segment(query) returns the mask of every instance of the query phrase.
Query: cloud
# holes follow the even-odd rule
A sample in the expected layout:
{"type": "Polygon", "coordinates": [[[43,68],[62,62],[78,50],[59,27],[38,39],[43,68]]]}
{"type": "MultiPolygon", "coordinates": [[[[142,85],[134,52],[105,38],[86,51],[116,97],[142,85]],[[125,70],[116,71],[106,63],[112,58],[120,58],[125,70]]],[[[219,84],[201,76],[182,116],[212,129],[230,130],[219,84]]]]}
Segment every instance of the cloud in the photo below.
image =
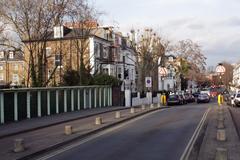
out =
{"type": "Polygon", "coordinates": [[[196,30],[201,30],[205,28],[205,26],[201,24],[190,24],[187,26],[189,29],[196,30]]]}

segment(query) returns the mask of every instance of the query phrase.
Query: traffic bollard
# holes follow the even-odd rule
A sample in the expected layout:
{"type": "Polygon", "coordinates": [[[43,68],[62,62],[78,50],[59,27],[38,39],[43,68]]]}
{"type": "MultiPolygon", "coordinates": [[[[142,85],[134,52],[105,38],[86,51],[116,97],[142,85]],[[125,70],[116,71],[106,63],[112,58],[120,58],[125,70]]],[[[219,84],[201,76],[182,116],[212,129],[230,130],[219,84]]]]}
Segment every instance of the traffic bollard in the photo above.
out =
{"type": "Polygon", "coordinates": [[[24,144],[24,140],[20,138],[19,139],[15,139],[14,142],[14,152],[16,153],[21,152],[25,150],[24,144]]]}
{"type": "Polygon", "coordinates": [[[142,104],[141,107],[142,110],[145,110],[146,108],[144,104],[142,104]]]}
{"type": "Polygon", "coordinates": [[[102,123],[102,118],[100,117],[96,117],[95,122],[96,125],[101,125],[102,123]]]}
{"type": "Polygon", "coordinates": [[[120,111],[116,111],[115,116],[116,120],[117,119],[121,118],[121,114],[120,111]]]}
{"type": "Polygon", "coordinates": [[[153,109],[154,108],[154,104],[153,103],[150,105],[150,109],[153,109]]]}
{"type": "Polygon", "coordinates": [[[66,125],[65,128],[65,135],[71,135],[72,133],[72,126],[70,125],[66,125]]]}
{"type": "Polygon", "coordinates": [[[133,114],[135,113],[135,109],[133,107],[130,109],[130,113],[133,114]]]}

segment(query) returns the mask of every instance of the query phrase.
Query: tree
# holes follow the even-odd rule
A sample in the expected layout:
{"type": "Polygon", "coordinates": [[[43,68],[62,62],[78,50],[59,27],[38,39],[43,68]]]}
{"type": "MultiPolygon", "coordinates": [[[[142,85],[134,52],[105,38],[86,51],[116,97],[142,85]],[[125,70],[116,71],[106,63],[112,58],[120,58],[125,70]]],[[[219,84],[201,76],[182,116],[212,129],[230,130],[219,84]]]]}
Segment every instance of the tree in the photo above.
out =
{"type": "Polygon", "coordinates": [[[119,86],[122,82],[115,77],[111,76],[112,75],[102,74],[98,74],[94,76],[93,79],[92,83],[95,85],[108,85],[115,86],[119,86]]]}
{"type": "MultiPolygon", "coordinates": [[[[64,20],[74,19],[75,24],[77,24],[77,20],[81,20],[79,24],[93,18],[94,9],[89,6],[86,0],[2,0],[0,3],[0,17],[4,23],[8,25],[14,33],[19,40],[18,45],[19,43],[20,48],[24,48],[24,53],[26,53],[26,61],[28,65],[27,76],[27,86],[34,86],[36,87],[45,86],[49,83],[57,68],[57,66],[51,70],[50,76],[46,76],[47,70],[47,62],[50,57],[46,55],[46,47],[47,41],[49,37],[52,32],[54,26],[63,25],[64,20]]],[[[83,56],[84,51],[80,49],[79,53],[80,57],[80,62],[79,60],[80,68],[80,75],[83,75],[87,68],[84,69],[83,56]]],[[[83,43],[81,43],[80,48],[83,48],[83,43]]],[[[80,82],[84,80],[80,76],[80,82]]],[[[61,47],[60,49],[59,49],[61,54],[61,47]]],[[[6,46],[6,41],[4,43],[6,46]]],[[[61,67],[60,70],[61,73],[61,67]]]]}
{"type": "Polygon", "coordinates": [[[136,55],[136,62],[138,74],[138,80],[137,84],[139,91],[143,91],[146,90],[145,85],[145,77],[152,77],[153,81],[153,85],[152,90],[158,90],[158,67],[164,63],[165,62],[161,61],[161,64],[158,63],[160,57],[162,60],[164,56],[166,52],[167,47],[169,43],[168,41],[165,41],[151,29],[146,29],[142,32],[138,31],[136,40],[137,38],[136,44],[134,44],[135,51],[136,55]]]}
{"type": "MultiPolygon", "coordinates": [[[[201,47],[196,43],[190,40],[181,40],[183,41],[179,41],[177,45],[175,45],[174,50],[177,54],[178,58],[175,64],[176,71],[178,76],[180,77],[184,77],[184,79],[189,80],[193,80],[197,81],[199,79],[199,75],[204,72],[206,63],[206,58],[202,53],[201,47]]],[[[181,78],[179,82],[178,81],[179,85],[183,79],[181,78]]],[[[185,87],[181,89],[186,89],[186,87],[185,87]]]]}

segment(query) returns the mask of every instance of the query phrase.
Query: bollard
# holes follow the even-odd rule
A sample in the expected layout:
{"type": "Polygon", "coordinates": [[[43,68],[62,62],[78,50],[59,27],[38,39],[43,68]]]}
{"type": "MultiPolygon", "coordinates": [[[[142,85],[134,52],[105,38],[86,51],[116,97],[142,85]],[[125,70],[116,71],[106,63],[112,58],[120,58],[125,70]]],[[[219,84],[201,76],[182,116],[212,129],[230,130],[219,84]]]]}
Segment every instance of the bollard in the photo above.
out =
{"type": "Polygon", "coordinates": [[[120,111],[116,111],[115,116],[116,120],[117,119],[121,118],[121,114],[120,111]]]}
{"type": "Polygon", "coordinates": [[[224,120],[218,120],[217,123],[218,123],[217,126],[218,129],[224,129],[225,128],[224,124],[224,120]]]}
{"type": "Polygon", "coordinates": [[[70,125],[66,125],[65,128],[65,135],[71,135],[72,133],[72,126],[70,125]]]}
{"type": "Polygon", "coordinates": [[[102,123],[102,118],[100,117],[96,117],[95,122],[96,125],[101,125],[102,123]]]}
{"type": "Polygon", "coordinates": [[[157,107],[160,108],[161,106],[160,102],[159,104],[158,102],[157,107]]]}
{"type": "Polygon", "coordinates": [[[154,108],[154,104],[153,103],[150,105],[150,109],[153,109],[154,108]]]}
{"type": "Polygon", "coordinates": [[[225,129],[218,129],[217,132],[217,140],[220,141],[226,141],[226,133],[225,129]]]}
{"type": "Polygon", "coordinates": [[[219,121],[223,121],[224,119],[224,115],[222,114],[218,114],[217,119],[219,121]]]}
{"type": "Polygon", "coordinates": [[[24,140],[22,139],[15,139],[14,144],[14,152],[16,153],[21,152],[25,150],[24,145],[24,140]]]}
{"type": "Polygon", "coordinates": [[[133,114],[135,113],[135,109],[133,107],[130,109],[130,113],[133,114]]]}
{"type": "Polygon", "coordinates": [[[223,148],[217,148],[216,151],[215,160],[227,160],[227,149],[223,148]]]}
{"type": "Polygon", "coordinates": [[[141,105],[142,110],[145,110],[146,108],[144,104],[141,105]]]}

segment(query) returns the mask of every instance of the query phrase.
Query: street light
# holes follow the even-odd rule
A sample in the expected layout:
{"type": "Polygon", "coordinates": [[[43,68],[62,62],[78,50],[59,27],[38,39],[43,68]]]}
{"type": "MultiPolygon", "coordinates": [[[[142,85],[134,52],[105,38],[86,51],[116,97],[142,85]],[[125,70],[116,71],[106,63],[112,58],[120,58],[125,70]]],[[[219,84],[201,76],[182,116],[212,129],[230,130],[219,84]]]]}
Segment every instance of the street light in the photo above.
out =
{"type": "Polygon", "coordinates": [[[219,63],[216,68],[216,72],[220,77],[220,82],[222,86],[222,76],[225,72],[226,70],[222,63],[219,63]]]}

